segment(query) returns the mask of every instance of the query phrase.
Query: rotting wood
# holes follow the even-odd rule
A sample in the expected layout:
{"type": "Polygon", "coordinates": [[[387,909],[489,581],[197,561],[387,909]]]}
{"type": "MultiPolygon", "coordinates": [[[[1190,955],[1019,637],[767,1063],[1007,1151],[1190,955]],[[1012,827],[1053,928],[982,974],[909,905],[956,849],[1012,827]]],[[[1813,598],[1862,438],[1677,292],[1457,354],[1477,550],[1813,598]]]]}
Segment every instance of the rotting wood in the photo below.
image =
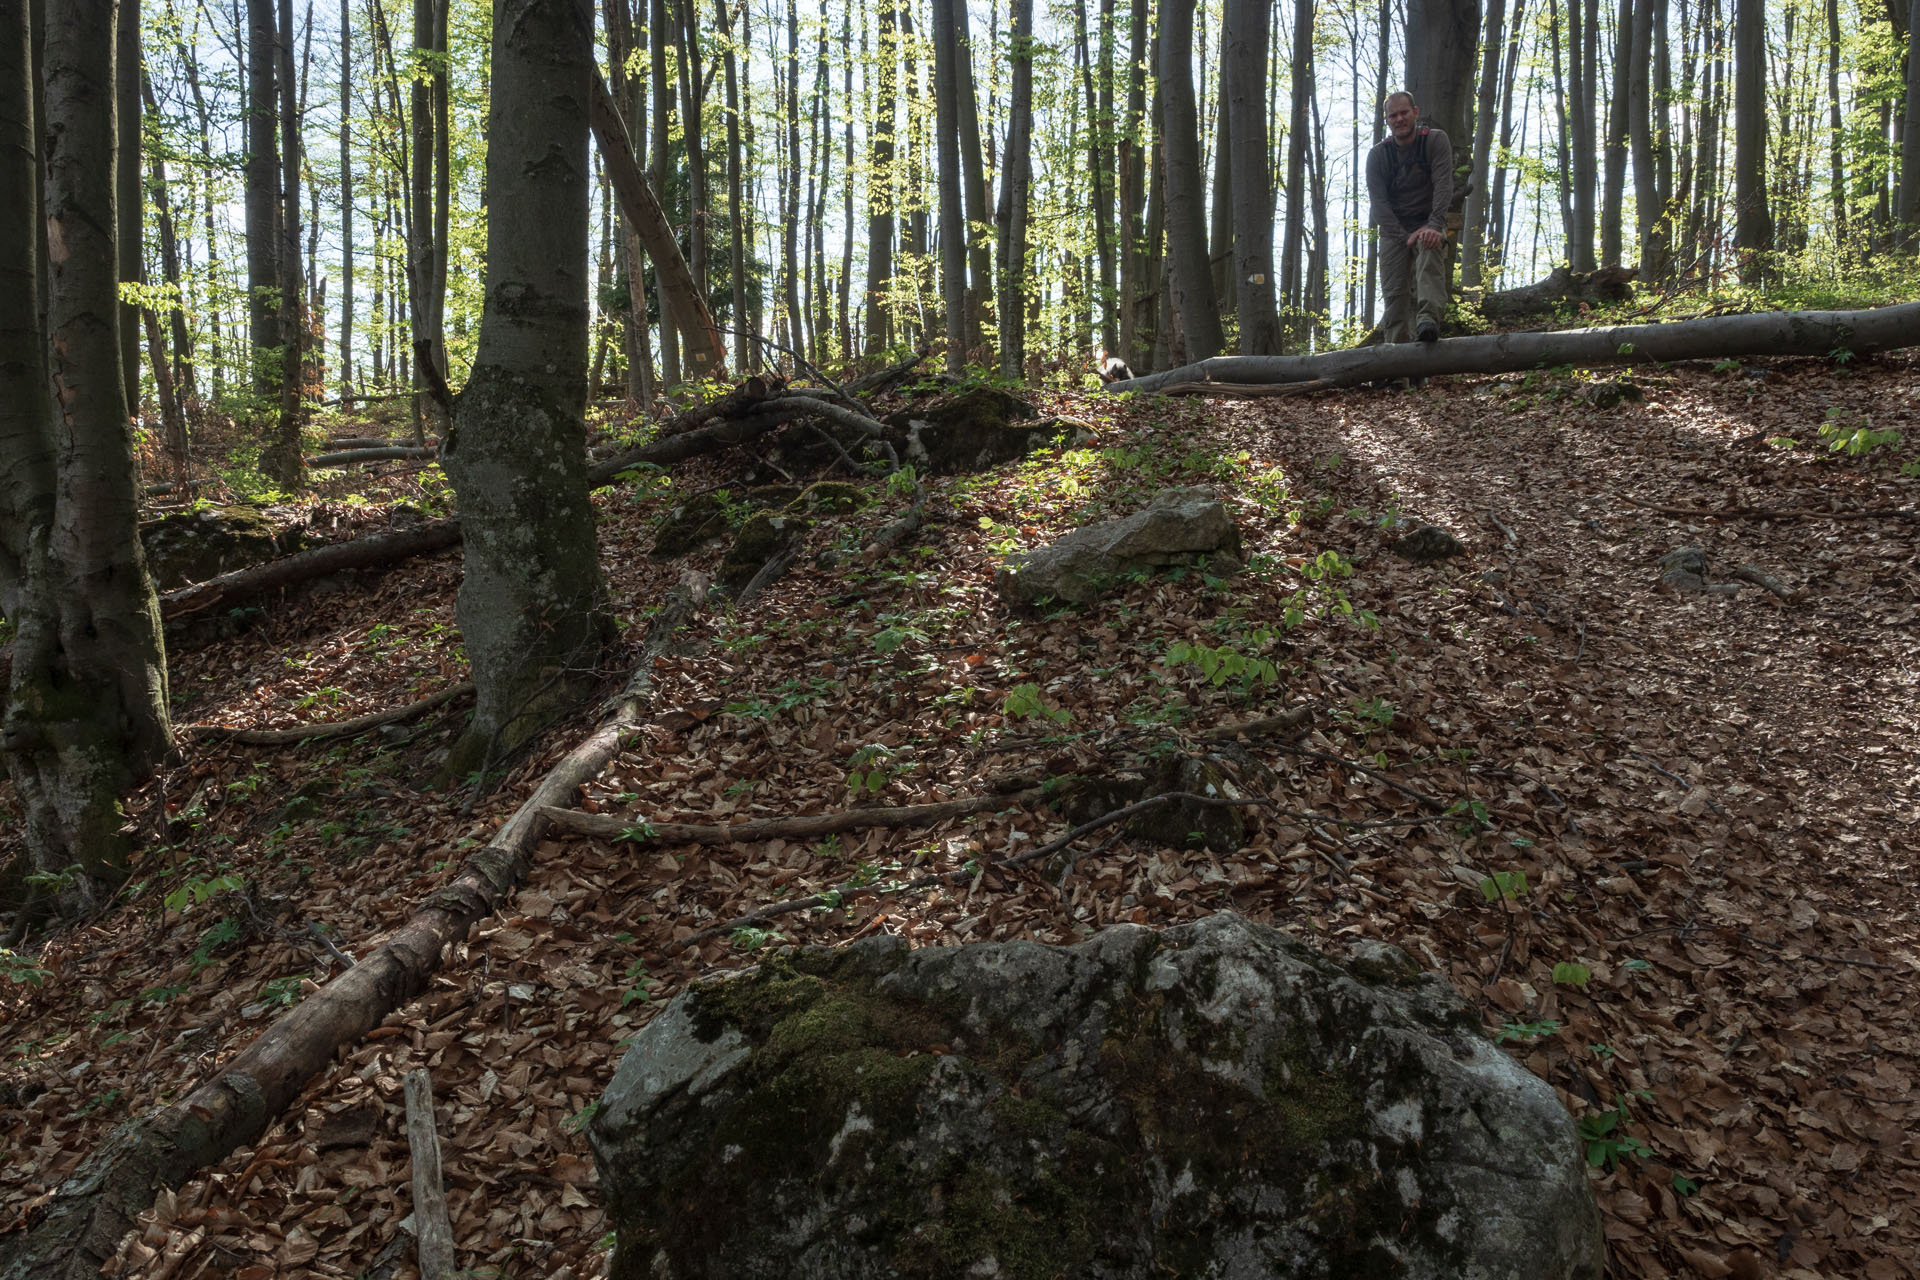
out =
{"type": "Polygon", "coordinates": [[[473,682],[462,682],[398,707],[371,713],[347,721],[304,725],[285,729],[254,729],[206,724],[195,724],[182,727],[179,733],[199,739],[231,741],[249,745],[290,745],[318,739],[353,736],[381,726],[408,720],[473,691],[473,682]]]}
{"type": "Polygon", "coordinates": [[[615,757],[624,739],[639,728],[652,697],[653,662],[694,609],[684,593],[677,593],[654,620],[629,683],[604,707],[599,727],[555,765],[485,847],[470,855],[447,885],[427,896],[409,919],[362,959],[284,1015],[228,1063],[173,1104],[120,1126],[50,1195],[35,1225],[0,1239],[0,1280],[92,1280],[162,1189],[175,1187],[263,1133],[340,1048],[361,1040],[385,1018],[425,991],[448,946],[463,940],[474,924],[495,912],[523,876],[552,811],[571,799],[615,757]]]}
{"type": "Polygon", "coordinates": [[[1403,343],[1351,348],[1310,356],[1224,356],[1106,386],[1107,392],[1154,392],[1187,384],[1202,384],[1196,394],[1211,394],[1211,384],[1301,383],[1317,379],[1334,386],[1349,386],[1375,379],[1454,374],[1500,373],[1567,364],[1579,367],[1659,363],[1690,359],[1780,355],[1827,356],[1843,351],[1853,357],[1920,344],[1920,301],[1870,310],[1818,312],[1770,312],[1683,321],[1544,332],[1518,332],[1445,340],[1430,344],[1403,343]]]}
{"type": "Polygon", "coordinates": [[[406,1123],[412,1166],[412,1217],[421,1280],[448,1280],[454,1273],[454,1244],[444,1186],[440,1145],[436,1128],[430,1075],[425,1068],[413,1068],[404,1077],[406,1123]]]}
{"type": "Polygon", "coordinates": [[[367,568],[447,549],[461,540],[458,518],[425,524],[415,529],[379,534],[328,545],[206,580],[162,595],[159,600],[163,619],[169,621],[218,606],[230,608],[271,591],[334,573],[367,568]]]}

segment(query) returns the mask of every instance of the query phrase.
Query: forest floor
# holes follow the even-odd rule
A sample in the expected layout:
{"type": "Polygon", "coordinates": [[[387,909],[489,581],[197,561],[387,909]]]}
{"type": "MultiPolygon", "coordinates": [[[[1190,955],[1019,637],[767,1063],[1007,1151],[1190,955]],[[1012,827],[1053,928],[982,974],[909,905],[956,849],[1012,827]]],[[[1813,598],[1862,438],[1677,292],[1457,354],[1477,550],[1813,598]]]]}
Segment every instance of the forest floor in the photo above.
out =
{"type": "MultiPolygon", "coordinates": [[[[339,1056],[260,1142],[166,1198],[114,1265],[126,1275],[411,1275],[402,1075],[424,1064],[436,1088],[459,1264],[483,1276],[599,1275],[609,1243],[582,1126],[629,1037],[684,986],[786,942],[837,943],[885,929],[925,946],[1017,937],[1065,944],[1118,921],[1167,924],[1231,908],[1341,953],[1361,939],[1386,938],[1450,978],[1583,1123],[1616,1277],[1915,1276],[1920,1225],[1920,520],[1859,513],[1916,505],[1920,359],[1857,362],[1771,361],[1642,371],[1643,401],[1599,411],[1568,372],[1441,381],[1423,390],[1235,401],[1038,397],[1093,424],[1092,443],[978,476],[930,481],[927,525],[892,559],[818,567],[812,549],[860,545],[906,505],[876,481],[871,507],[814,528],[808,555],[745,611],[700,611],[656,665],[649,725],[582,800],[586,809],[632,816],[632,840],[550,835],[512,904],[452,955],[428,994],[339,1056]],[[1042,807],[820,841],[666,847],[643,824],[817,813],[847,807],[856,756],[873,806],[974,796],[995,777],[1108,771],[1155,744],[1304,703],[1314,710],[1304,735],[1249,743],[1289,816],[1249,809],[1246,847],[1224,855],[1095,834],[1066,871],[992,869],[933,891],[847,893],[845,903],[674,946],[762,904],[1016,855],[1068,828],[1042,807]],[[1158,576],[1086,609],[1021,617],[993,594],[996,561],[1181,482],[1215,486],[1240,522],[1252,563],[1233,579],[1158,576]],[[1660,589],[1660,556],[1683,544],[1703,548],[1718,581],[1751,564],[1790,593],[1676,594],[1660,589]],[[1440,524],[1468,544],[1466,556],[1416,567],[1386,550],[1406,522],[1440,524]],[[1216,685],[1166,651],[1176,641],[1273,663],[1216,685]],[[1828,449],[1821,426],[1906,433],[1858,458],[1828,449]]],[[[290,750],[183,739],[183,759],[129,809],[150,840],[122,906],[38,952],[39,981],[0,986],[0,1231],[13,1226],[122,1119],[179,1096],[332,970],[309,925],[358,954],[406,918],[590,725],[586,712],[488,791],[424,789],[462,708],[419,726],[290,750]]],[[[270,603],[252,631],[172,660],[175,721],[273,728],[392,707],[464,678],[453,614],[460,559],[451,553],[270,603]]],[[[634,643],[666,590],[720,555],[650,560],[653,529],[678,500],[744,477],[741,454],[715,456],[597,498],[610,596],[634,643]]],[[[318,537],[372,529],[436,473],[418,468],[330,479],[304,515],[318,537]]]]}

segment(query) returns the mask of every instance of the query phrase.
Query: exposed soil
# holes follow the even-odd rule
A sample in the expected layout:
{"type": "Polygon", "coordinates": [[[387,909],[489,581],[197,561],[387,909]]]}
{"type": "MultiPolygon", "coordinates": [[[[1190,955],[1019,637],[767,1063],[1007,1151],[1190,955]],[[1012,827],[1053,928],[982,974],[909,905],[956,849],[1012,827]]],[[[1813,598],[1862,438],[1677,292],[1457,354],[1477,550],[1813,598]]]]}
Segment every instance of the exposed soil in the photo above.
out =
{"type": "MultiPolygon", "coordinates": [[[[1422,389],[1219,403],[1041,396],[1041,409],[1094,423],[1093,443],[977,476],[929,480],[928,525],[888,560],[859,552],[907,501],[876,482],[872,507],[816,522],[792,571],[740,613],[708,607],[656,667],[652,724],[582,800],[587,810],[632,816],[631,840],[552,836],[512,907],[451,957],[432,991],[339,1059],[261,1141],[165,1200],[115,1265],[125,1275],[411,1275],[401,1076],[423,1064],[434,1078],[460,1265],[483,1275],[585,1277],[602,1270],[606,1241],[581,1123],[635,1030],[692,978],[752,963],[760,947],[896,932],[923,946],[1019,937],[1066,943],[1113,922],[1165,923],[1232,908],[1340,950],[1382,937],[1450,976],[1586,1125],[1616,1276],[1912,1276],[1920,1248],[1916,873],[1920,818],[1920,479],[1920,362],[1890,356],[1853,367],[1789,360],[1635,374],[1645,399],[1599,411],[1565,373],[1459,380],[1422,389]],[[1304,736],[1246,743],[1279,810],[1249,810],[1247,846],[1226,855],[1094,833],[1063,858],[1006,871],[990,864],[1065,832],[1067,820],[1039,807],[822,841],[671,847],[647,838],[646,822],[714,822],[966,797],[1000,781],[1110,770],[1215,727],[1304,704],[1315,710],[1304,736]],[[1240,521],[1252,566],[1236,578],[1154,577],[1086,609],[1016,616],[991,591],[997,558],[1185,483],[1216,485],[1240,521]],[[1791,597],[1742,581],[1737,596],[1661,590],[1660,556],[1699,546],[1715,584],[1752,565],[1791,597]],[[853,881],[841,904],[674,946],[751,909],[853,881]],[[1467,554],[1416,567],[1387,544],[1428,521],[1461,538],[1467,554]],[[1165,653],[1174,641],[1256,661],[1216,685],[1165,653]],[[1857,458],[1828,450],[1821,424],[1905,433],[1857,458]],[[936,869],[969,872],[948,888],[872,892],[936,869]]],[[[178,1096],[339,965],[312,936],[364,953],[503,819],[589,722],[562,726],[509,777],[448,793],[420,789],[463,714],[457,705],[416,724],[294,750],[187,741],[181,763],[128,807],[147,840],[122,907],[39,951],[40,980],[0,988],[0,1228],[16,1224],[120,1120],[178,1096]]],[[[454,626],[457,552],[267,605],[252,631],[173,660],[176,720],[275,728],[378,711],[466,678],[454,626]]],[[[717,565],[723,544],[665,564],[646,555],[665,513],[700,490],[748,483],[737,455],[599,496],[610,598],[635,640],[668,587],[717,565]]],[[[415,467],[394,487],[342,479],[310,514],[322,536],[383,523],[378,501],[419,497],[415,467]]]]}

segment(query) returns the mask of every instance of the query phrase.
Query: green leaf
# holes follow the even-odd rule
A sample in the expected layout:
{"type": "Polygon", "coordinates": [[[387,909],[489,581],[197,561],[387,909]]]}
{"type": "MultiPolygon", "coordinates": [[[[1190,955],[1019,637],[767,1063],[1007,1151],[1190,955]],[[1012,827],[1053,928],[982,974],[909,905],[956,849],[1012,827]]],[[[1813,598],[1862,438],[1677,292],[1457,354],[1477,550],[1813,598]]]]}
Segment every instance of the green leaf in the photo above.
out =
{"type": "Polygon", "coordinates": [[[1579,962],[1560,962],[1555,965],[1552,972],[1552,981],[1557,984],[1571,985],[1584,990],[1590,981],[1592,975],[1589,967],[1579,962]]]}

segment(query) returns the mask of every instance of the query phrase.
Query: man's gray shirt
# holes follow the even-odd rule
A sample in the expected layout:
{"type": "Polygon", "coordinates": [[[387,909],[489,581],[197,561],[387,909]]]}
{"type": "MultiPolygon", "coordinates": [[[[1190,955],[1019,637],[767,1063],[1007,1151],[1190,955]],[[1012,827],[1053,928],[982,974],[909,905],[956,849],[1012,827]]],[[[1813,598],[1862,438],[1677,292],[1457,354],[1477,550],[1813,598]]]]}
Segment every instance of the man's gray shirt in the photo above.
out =
{"type": "Polygon", "coordinates": [[[1444,233],[1453,193],[1453,164],[1449,136],[1438,128],[1429,128],[1404,148],[1390,134],[1369,152],[1366,169],[1372,222],[1385,231],[1406,237],[1423,225],[1444,233]],[[1423,175],[1414,161],[1424,139],[1428,171],[1423,175]]]}

